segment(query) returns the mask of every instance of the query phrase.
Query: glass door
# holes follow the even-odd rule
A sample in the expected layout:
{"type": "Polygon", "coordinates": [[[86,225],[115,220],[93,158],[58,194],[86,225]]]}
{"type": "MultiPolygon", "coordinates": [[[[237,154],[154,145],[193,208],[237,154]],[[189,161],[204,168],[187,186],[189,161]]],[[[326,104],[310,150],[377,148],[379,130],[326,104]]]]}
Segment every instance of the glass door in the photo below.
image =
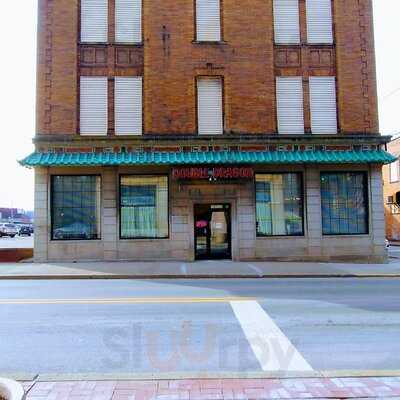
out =
{"type": "Polygon", "coordinates": [[[195,230],[195,253],[196,259],[231,259],[231,214],[230,205],[226,204],[203,204],[201,205],[196,205],[194,210],[195,230]]]}

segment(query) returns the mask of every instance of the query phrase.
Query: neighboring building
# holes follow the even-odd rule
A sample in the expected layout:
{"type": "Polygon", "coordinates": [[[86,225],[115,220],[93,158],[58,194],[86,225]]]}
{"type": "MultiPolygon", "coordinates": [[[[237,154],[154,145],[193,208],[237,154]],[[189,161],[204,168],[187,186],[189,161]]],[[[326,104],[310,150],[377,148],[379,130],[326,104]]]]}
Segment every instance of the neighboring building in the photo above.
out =
{"type": "Polygon", "coordinates": [[[386,256],[382,198],[382,165],[395,159],[383,150],[388,138],[379,135],[371,0],[205,0],[185,1],[162,0],[39,0],[39,32],[36,152],[21,162],[35,169],[35,261],[64,260],[190,260],[202,258],[313,260],[356,259],[384,261],[386,256]]]}
{"type": "MultiPolygon", "coordinates": [[[[386,238],[393,241],[400,241],[400,175],[399,160],[396,161],[384,167],[383,171],[384,187],[384,201],[385,209],[386,231],[386,238]]],[[[387,147],[389,152],[396,157],[400,157],[400,135],[395,135],[387,147]]]]}
{"type": "Polygon", "coordinates": [[[23,224],[30,224],[34,221],[32,217],[29,213],[22,209],[12,208],[0,208],[0,222],[13,222],[23,224]]]}

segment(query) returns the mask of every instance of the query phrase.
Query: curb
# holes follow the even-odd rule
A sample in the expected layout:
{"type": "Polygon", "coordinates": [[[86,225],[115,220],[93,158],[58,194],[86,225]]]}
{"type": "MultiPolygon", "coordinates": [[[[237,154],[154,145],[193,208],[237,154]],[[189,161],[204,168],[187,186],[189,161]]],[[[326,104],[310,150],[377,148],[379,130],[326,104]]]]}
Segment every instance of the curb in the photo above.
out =
{"type": "Polygon", "coordinates": [[[104,275],[0,275],[0,280],[113,280],[134,279],[139,280],[162,279],[269,279],[318,279],[341,278],[400,278],[400,273],[384,274],[353,274],[346,273],[342,274],[274,274],[252,275],[229,274],[223,275],[147,275],[112,275],[108,274],[104,275]]]}
{"type": "Polygon", "coordinates": [[[0,396],[4,397],[7,400],[22,400],[24,397],[25,393],[23,388],[21,384],[15,381],[10,379],[0,378],[0,396]]]}
{"type": "MultiPolygon", "coordinates": [[[[35,382],[79,381],[113,381],[117,380],[124,381],[174,380],[197,379],[195,380],[216,379],[300,379],[323,378],[351,378],[386,377],[400,377],[400,370],[335,370],[325,371],[278,371],[266,372],[262,371],[256,372],[184,372],[162,373],[101,373],[79,374],[40,374],[35,377],[35,382]]],[[[14,376],[16,378],[22,378],[24,375],[14,376]]]]}

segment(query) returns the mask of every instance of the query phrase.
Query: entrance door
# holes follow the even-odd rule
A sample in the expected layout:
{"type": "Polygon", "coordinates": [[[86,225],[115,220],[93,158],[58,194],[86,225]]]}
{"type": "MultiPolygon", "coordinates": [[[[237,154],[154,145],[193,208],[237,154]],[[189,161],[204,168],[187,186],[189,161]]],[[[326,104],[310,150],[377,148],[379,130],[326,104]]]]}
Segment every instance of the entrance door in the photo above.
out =
{"type": "Polygon", "coordinates": [[[229,204],[200,204],[195,206],[194,212],[195,232],[195,259],[231,259],[231,209],[229,204]]]}

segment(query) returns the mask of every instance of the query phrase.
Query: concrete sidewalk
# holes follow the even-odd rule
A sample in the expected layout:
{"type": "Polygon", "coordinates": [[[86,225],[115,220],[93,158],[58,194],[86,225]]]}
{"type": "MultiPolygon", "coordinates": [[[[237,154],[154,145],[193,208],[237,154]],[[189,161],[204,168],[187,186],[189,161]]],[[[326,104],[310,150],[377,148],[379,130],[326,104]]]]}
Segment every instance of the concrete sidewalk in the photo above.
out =
{"type": "Polygon", "coordinates": [[[25,390],[27,400],[232,400],[236,399],[247,400],[288,399],[379,399],[387,398],[396,399],[400,398],[400,377],[341,378],[319,377],[318,378],[262,379],[200,379],[164,380],[124,380],[82,381],[22,382],[25,390]]]}
{"type": "Polygon", "coordinates": [[[44,264],[26,263],[0,263],[0,279],[135,279],[158,278],[264,278],[299,277],[307,278],[318,277],[400,277],[400,260],[393,261],[387,264],[364,264],[292,262],[245,262],[223,261],[201,261],[192,263],[178,262],[91,262],[69,263],[48,263],[44,264]]]}

